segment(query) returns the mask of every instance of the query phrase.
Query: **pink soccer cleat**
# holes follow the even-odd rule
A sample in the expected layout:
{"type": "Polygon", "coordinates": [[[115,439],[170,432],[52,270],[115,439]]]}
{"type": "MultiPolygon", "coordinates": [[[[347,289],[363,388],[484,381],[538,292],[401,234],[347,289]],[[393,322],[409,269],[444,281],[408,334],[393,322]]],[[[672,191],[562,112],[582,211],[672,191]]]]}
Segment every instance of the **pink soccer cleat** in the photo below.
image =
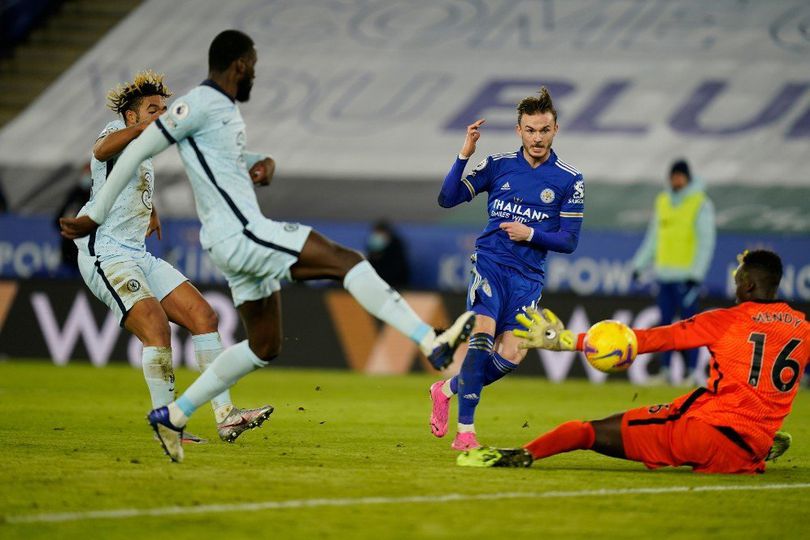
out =
{"type": "Polygon", "coordinates": [[[481,445],[477,440],[475,432],[459,432],[456,436],[451,446],[452,449],[459,451],[466,451],[476,449],[481,447],[481,445]]]}
{"type": "Polygon", "coordinates": [[[450,398],[446,397],[442,391],[442,387],[445,381],[441,380],[432,384],[430,388],[430,395],[432,403],[432,411],[430,420],[431,432],[435,437],[440,438],[444,436],[448,429],[448,418],[449,414],[450,398]]]}

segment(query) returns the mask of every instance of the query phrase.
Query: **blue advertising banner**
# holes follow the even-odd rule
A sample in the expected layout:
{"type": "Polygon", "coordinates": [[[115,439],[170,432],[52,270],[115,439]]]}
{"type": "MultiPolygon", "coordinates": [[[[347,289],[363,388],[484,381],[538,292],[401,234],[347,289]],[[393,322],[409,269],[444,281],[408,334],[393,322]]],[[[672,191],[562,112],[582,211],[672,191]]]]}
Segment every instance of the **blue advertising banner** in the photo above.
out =
{"type": "MultiPolygon", "coordinates": [[[[619,295],[646,294],[651,284],[649,276],[642,276],[642,283],[633,283],[630,261],[642,238],[642,233],[586,230],[582,235],[577,250],[572,255],[550,254],[546,275],[546,292],[573,292],[580,295],[619,295]]],[[[463,291],[467,285],[470,268],[469,257],[480,229],[469,225],[459,226],[416,224],[401,224],[396,228],[406,247],[410,270],[410,288],[447,291],[463,291]]],[[[732,272],[737,254],[746,249],[768,248],[782,255],[785,269],[781,290],[782,297],[791,300],[810,301],[810,237],[793,236],[719,233],[715,254],[704,287],[708,296],[732,298],[733,294],[732,272]]],[[[61,263],[61,239],[52,220],[40,217],[0,216],[0,278],[55,278],[76,277],[76,272],[61,263]]],[[[147,247],[153,254],[169,261],[194,282],[202,284],[224,283],[224,279],[199,244],[199,223],[194,220],[163,219],[163,240],[148,239],[147,247]]],[[[371,225],[363,222],[315,222],[310,224],[333,240],[364,252],[371,225]]]]}

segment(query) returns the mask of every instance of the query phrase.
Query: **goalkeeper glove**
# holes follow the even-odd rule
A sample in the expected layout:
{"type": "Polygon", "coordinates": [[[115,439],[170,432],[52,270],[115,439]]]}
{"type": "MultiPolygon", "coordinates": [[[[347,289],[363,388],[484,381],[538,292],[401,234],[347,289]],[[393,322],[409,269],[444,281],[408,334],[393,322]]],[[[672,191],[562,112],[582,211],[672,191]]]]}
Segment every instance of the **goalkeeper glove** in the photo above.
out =
{"type": "Polygon", "coordinates": [[[512,334],[524,340],[518,346],[523,349],[538,348],[555,351],[574,351],[576,344],[576,337],[570,330],[566,330],[558,317],[550,309],[543,309],[541,313],[532,308],[524,308],[525,314],[519,313],[515,319],[527,330],[514,330],[512,334]]]}

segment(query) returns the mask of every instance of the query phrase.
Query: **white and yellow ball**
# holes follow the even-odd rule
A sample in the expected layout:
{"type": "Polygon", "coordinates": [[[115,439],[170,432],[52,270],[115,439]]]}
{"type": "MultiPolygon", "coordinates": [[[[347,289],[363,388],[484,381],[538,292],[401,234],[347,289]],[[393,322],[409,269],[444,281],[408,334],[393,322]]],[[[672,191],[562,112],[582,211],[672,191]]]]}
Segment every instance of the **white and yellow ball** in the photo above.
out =
{"type": "Polygon", "coordinates": [[[593,325],[586,333],[583,344],[583,352],[588,362],[596,369],[603,372],[612,373],[622,372],[628,369],[637,355],[638,347],[636,335],[631,328],[618,320],[604,320],[593,325]]]}

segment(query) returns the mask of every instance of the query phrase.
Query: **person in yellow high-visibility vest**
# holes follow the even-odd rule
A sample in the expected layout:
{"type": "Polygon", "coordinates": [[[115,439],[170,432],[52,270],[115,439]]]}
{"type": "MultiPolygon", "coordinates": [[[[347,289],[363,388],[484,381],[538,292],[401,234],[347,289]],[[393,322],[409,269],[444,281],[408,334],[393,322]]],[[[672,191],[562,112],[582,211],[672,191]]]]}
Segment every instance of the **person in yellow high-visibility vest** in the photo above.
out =
{"type": "MultiPolygon", "coordinates": [[[[669,188],[661,192],[655,200],[654,215],[650,222],[644,240],[633,258],[634,278],[638,278],[641,271],[652,265],[658,288],[657,303],[661,313],[660,325],[670,324],[677,314],[682,320],[697,314],[701,285],[708,271],[714,250],[716,234],[713,204],[706,194],[701,183],[692,177],[688,163],[684,159],[673,162],[670,172],[669,188]]],[[[684,351],[687,377],[694,383],[697,360],[697,350],[684,351]]],[[[664,352],[661,358],[660,380],[672,383],[670,371],[671,352],[664,352]]]]}

